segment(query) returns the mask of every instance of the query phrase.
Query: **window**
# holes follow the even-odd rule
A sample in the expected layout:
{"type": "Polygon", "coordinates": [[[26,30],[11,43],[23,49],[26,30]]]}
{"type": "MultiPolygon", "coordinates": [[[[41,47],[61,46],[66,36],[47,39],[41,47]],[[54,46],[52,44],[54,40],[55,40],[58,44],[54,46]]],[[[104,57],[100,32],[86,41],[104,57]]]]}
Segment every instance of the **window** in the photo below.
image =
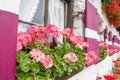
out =
{"type": "Polygon", "coordinates": [[[62,29],[65,27],[72,27],[73,25],[72,17],[73,13],[72,15],[73,11],[73,1],[75,0],[49,0],[49,4],[48,13],[49,18],[48,23],[57,24],[55,25],[60,26],[61,30],[62,29]]]}
{"type": "Polygon", "coordinates": [[[46,14],[45,10],[46,12],[45,8],[46,9],[45,5],[47,5],[46,2],[47,4],[47,0],[21,0],[19,14],[19,24],[18,31],[26,31],[29,26],[35,24],[39,24],[37,25],[41,24],[39,25],[44,25],[44,21],[46,21],[44,19],[46,15],[44,14],[46,14]]]}
{"type": "MultiPolygon", "coordinates": [[[[62,30],[66,27],[71,27],[72,26],[71,22],[72,24],[72,17],[70,16],[71,14],[70,10],[71,12],[72,8],[71,6],[70,8],[71,4],[70,1],[72,0],[49,0],[48,13],[48,24],[51,23],[49,24],[54,24],[58,26],[60,30],[62,30]]],[[[61,43],[63,40],[61,39],[63,39],[61,35],[59,39],[58,39],[61,43]]]]}
{"type": "Polygon", "coordinates": [[[44,25],[43,26],[47,24],[54,24],[60,27],[61,31],[64,27],[64,26],[68,26],[71,27],[72,25],[72,18],[71,14],[72,14],[71,0],[21,0],[20,8],[19,21],[19,25],[18,30],[21,31],[26,31],[30,24],[31,25],[36,24],[40,25],[44,25]]]}
{"type": "Polygon", "coordinates": [[[44,15],[44,11],[45,5],[44,7],[45,3],[45,0],[21,0],[20,9],[20,16],[19,14],[20,18],[19,16],[20,20],[22,20],[32,22],[40,24],[43,24],[44,22],[44,17],[43,19],[44,15]]]}

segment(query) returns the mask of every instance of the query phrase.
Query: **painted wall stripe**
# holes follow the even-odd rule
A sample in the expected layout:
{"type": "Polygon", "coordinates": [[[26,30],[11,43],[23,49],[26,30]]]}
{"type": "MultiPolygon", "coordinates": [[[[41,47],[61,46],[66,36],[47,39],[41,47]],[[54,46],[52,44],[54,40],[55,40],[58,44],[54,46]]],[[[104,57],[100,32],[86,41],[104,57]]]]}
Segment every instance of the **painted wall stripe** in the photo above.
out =
{"type": "Polygon", "coordinates": [[[114,43],[114,45],[119,46],[120,46],[118,43],[114,43]]]}
{"type": "Polygon", "coordinates": [[[17,37],[18,19],[18,15],[10,12],[0,10],[0,26],[1,24],[0,31],[0,80],[15,80],[16,64],[16,46],[17,40],[16,41],[17,37]]]}
{"type": "Polygon", "coordinates": [[[99,33],[98,35],[97,31],[87,28],[85,28],[85,37],[92,38],[93,39],[97,39],[99,42],[99,33]]]}
{"type": "Polygon", "coordinates": [[[88,41],[89,46],[90,47],[86,48],[86,52],[93,51],[95,51],[95,53],[97,56],[97,61],[96,59],[93,63],[90,64],[92,64],[96,63],[98,60],[99,62],[100,57],[99,56],[99,44],[98,43],[99,37],[98,32],[99,34],[99,17],[96,13],[97,10],[96,9],[88,0],[86,0],[86,4],[85,15],[85,35],[86,39],[85,39],[87,43],[88,41]]]}

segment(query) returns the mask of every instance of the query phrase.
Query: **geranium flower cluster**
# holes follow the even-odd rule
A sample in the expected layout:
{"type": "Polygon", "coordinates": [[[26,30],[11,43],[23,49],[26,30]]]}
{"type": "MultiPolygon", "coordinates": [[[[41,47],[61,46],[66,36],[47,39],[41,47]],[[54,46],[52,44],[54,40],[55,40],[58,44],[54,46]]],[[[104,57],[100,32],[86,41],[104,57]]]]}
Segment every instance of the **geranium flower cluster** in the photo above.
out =
{"type": "Polygon", "coordinates": [[[113,67],[112,72],[113,74],[116,78],[116,80],[120,80],[120,58],[116,58],[118,59],[113,60],[113,67]]]}
{"type": "MultiPolygon", "coordinates": [[[[80,48],[83,47],[87,47],[89,46],[88,43],[84,42],[82,38],[82,36],[75,35],[75,33],[72,29],[68,28],[66,28],[62,31],[60,31],[58,27],[54,25],[50,24],[45,27],[41,27],[36,25],[34,25],[27,29],[29,30],[26,32],[20,32],[18,33],[17,42],[17,51],[19,51],[26,47],[30,45],[34,45],[36,41],[40,43],[41,45],[41,46],[45,44],[51,45],[50,44],[50,40],[48,38],[49,35],[53,36],[56,39],[61,35],[59,34],[63,35],[64,39],[66,39],[67,42],[67,40],[74,46],[80,46],[80,48]]],[[[52,67],[53,63],[51,57],[49,55],[45,55],[43,52],[36,48],[34,48],[28,53],[30,53],[32,58],[36,61],[39,62],[46,68],[52,67]]],[[[78,59],[76,55],[74,54],[76,53],[70,52],[67,54],[65,54],[63,58],[68,61],[71,62],[75,63],[78,59]]],[[[88,58],[86,58],[88,62],[87,63],[87,64],[92,62],[91,59],[94,60],[92,59],[96,57],[93,55],[96,55],[92,53],[94,52],[90,52],[87,57],[88,58]]]]}
{"type": "Polygon", "coordinates": [[[53,63],[53,62],[50,56],[48,55],[46,55],[38,49],[35,48],[31,50],[30,53],[32,58],[34,58],[38,63],[38,61],[42,63],[42,64],[45,68],[49,68],[52,67],[53,63]]]}
{"type": "Polygon", "coordinates": [[[61,32],[64,37],[69,40],[70,40],[73,46],[80,46],[85,47],[89,47],[89,44],[85,42],[83,42],[83,40],[82,36],[75,35],[75,33],[72,29],[68,28],[66,28],[61,32]]]}
{"type": "Polygon", "coordinates": [[[45,27],[41,27],[36,25],[31,26],[28,30],[28,32],[20,32],[18,33],[17,42],[17,51],[21,50],[23,47],[26,47],[32,44],[34,44],[35,41],[38,41],[42,44],[50,44],[50,40],[46,38],[45,39],[46,32],[46,28],[45,27]]]}
{"type": "Polygon", "coordinates": [[[38,41],[42,44],[50,44],[50,40],[47,38],[46,37],[50,35],[52,35],[55,39],[59,37],[60,35],[60,33],[65,37],[66,37],[66,39],[70,40],[72,44],[72,45],[77,46],[89,47],[88,43],[84,42],[83,41],[82,36],[75,35],[75,33],[72,29],[68,28],[66,28],[62,31],[60,32],[60,31],[58,27],[54,25],[50,24],[45,27],[41,27],[36,25],[31,26],[28,30],[28,32],[20,32],[18,33],[17,44],[17,51],[21,50],[22,48],[27,46],[31,44],[34,44],[35,41],[38,41]]]}
{"type": "Polygon", "coordinates": [[[118,46],[113,45],[109,45],[105,42],[101,40],[100,42],[99,40],[99,46],[103,47],[106,51],[108,53],[106,54],[112,55],[112,54],[120,51],[120,47],[118,46]]]}
{"type": "MultiPolygon", "coordinates": [[[[62,31],[60,31],[58,27],[52,24],[50,24],[46,26],[46,27],[34,25],[30,27],[29,27],[27,32],[20,32],[18,33],[17,42],[17,55],[16,62],[17,66],[16,71],[17,72],[16,75],[17,78],[23,79],[22,75],[25,74],[25,75],[30,74],[30,77],[34,77],[34,79],[39,79],[40,77],[40,80],[46,79],[47,80],[48,78],[50,79],[54,79],[57,77],[63,76],[65,74],[70,74],[75,70],[79,70],[83,69],[85,65],[85,62],[84,55],[85,57],[84,48],[89,46],[88,43],[84,42],[82,36],[76,35],[74,31],[72,29],[68,28],[66,28],[62,31]],[[63,42],[58,42],[57,39],[58,41],[59,36],[63,36],[63,42]],[[53,44],[56,43],[56,45],[53,44]],[[20,75],[22,76],[19,76],[20,75]]],[[[93,58],[93,54],[91,54],[92,59],[93,58]]],[[[26,78],[24,79],[28,79],[27,75],[26,78]]]]}
{"type": "Polygon", "coordinates": [[[73,63],[77,61],[78,59],[76,55],[74,54],[76,53],[70,52],[67,54],[65,54],[63,58],[67,61],[69,62],[73,62],[73,63]]]}
{"type": "Polygon", "coordinates": [[[107,43],[101,40],[100,42],[99,40],[99,46],[100,46],[106,49],[107,51],[108,47],[107,43]]]}
{"type": "Polygon", "coordinates": [[[24,47],[28,46],[31,42],[32,40],[31,35],[25,32],[20,32],[18,33],[17,42],[17,51],[21,50],[23,47],[24,45],[24,47]]]}
{"type": "Polygon", "coordinates": [[[106,12],[108,20],[109,20],[110,24],[114,25],[115,27],[119,27],[120,25],[120,12],[119,14],[120,10],[120,6],[119,3],[120,5],[120,0],[103,0],[103,4],[102,7],[105,12],[106,12]]]}
{"type": "Polygon", "coordinates": [[[120,60],[118,58],[117,60],[113,60],[114,65],[115,64],[120,63],[120,60]]]}
{"type": "Polygon", "coordinates": [[[110,55],[111,55],[120,51],[120,47],[113,45],[108,48],[110,49],[107,49],[107,53],[110,55]]]}
{"type": "Polygon", "coordinates": [[[115,27],[119,27],[120,25],[120,7],[119,3],[120,5],[120,0],[103,0],[103,4],[102,7],[105,12],[106,12],[108,20],[109,20],[110,24],[114,25],[115,27]]]}
{"type": "Polygon", "coordinates": [[[104,75],[105,80],[116,80],[116,77],[112,75],[104,75]]]}
{"type": "Polygon", "coordinates": [[[85,54],[85,63],[88,67],[90,65],[96,60],[97,56],[94,51],[89,51],[89,52],[85,54]]]}
{"type": "Polygon", "coordinates": [[[107,74],[107,75],[102,76],[104,77],[97,77],[97,80],[117,80],[115,76],[107,74]]]}

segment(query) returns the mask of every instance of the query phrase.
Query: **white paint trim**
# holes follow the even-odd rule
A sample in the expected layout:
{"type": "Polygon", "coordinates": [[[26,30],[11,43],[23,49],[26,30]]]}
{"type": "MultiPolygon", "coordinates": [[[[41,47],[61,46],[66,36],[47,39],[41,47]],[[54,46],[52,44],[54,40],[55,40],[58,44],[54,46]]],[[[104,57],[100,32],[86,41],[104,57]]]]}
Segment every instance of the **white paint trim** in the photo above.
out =
{"type": "Polygon", "coordinates": [[[2,10],[7,11],[12,13],[19,14],[19,10],[20,0],[0,0],[0,10],[2,10]]]}
{"type": "Polygon", "coordinates": [[[114,43],[114,45],[119,46],[120,46],[118,43],[114,43]]]}
{"type": "Polygon", "coordinates": [[[110,41],[106,44],[111,45],[112,45],[112,42],[110,41]]]}
{"type": "Polygon", "coordinates": [[[85,37],[96,39],[99,41],[99,33],[98,35],[97,31],[87,28],[85,28],[85,37]]]}
{"type": "Polygon", "coordinates": [[[109,42],[108,39],[105,39],[107,43],[109,42]]]}
{"type": "Polygon", "coordinates": [[[94,6],[97,10],[97,8],[91,0],[87,0],[94,6]]]}

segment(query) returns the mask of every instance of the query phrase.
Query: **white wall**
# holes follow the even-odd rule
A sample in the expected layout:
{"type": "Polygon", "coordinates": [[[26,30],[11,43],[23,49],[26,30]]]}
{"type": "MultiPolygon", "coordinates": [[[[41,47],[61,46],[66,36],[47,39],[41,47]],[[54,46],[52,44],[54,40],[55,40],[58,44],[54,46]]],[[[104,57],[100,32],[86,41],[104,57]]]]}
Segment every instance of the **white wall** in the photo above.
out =
{"type": "Polygon", "coordinates": [[[19,8],[20,0],[0,0],[0,10],[2,10],[10,12],[17,14],[19,14],[19,8]]]}
{"type": "Polygon", "coordinates": [[[84,23],[83,18],[84,20],[84,16],[83,13],[84,15],[85,4],[85,0],[74,0],[73,14],[74,18],[73,16],[73,28],[75,31],[77,35],[79,35],[83,36],[84,34],[83,35],[84,31],[83,28],[84,30],[83,26],[84,28],[84,23]]]}
{"type": "MultiPolygon", "coordinates": [[[[111,56],[108,56],[102,61],[97,64],[92,65],[88,67],[86,67],[80,72],[74,76],[68,79],[71,80],[96,80],[97,75],[98,76],[102,76],[106,74],[110,74],[110,72],[112,68],[113,64],[112,65],[112,60],[114,60],[118,58],[119,56],[120,58],[120,52],[118,53],[117,53],[111,56]]],[[[100,26],[101,24],[100,28],[100,32],[103,32],[106,27],[107,25],[108,30],[112,32],[112,35],[117,35],[118,38],[120,38],[118,33],[115,28],[110,25],[109,24],[104,12],[102,11],[101,6],[101,0],[89,0],[96,8],[98,12],[99,17],[100,15],[101,21],[100,26]]],[[[103,34],[105,34],[103,33],[100,35],[99,36],[99,40],[104,40],[103,34]]],[[[109,41],[106,42],[109,43],[109,41]]],[[[82,25],[84,25],[83,23],[82,25]]]]}

